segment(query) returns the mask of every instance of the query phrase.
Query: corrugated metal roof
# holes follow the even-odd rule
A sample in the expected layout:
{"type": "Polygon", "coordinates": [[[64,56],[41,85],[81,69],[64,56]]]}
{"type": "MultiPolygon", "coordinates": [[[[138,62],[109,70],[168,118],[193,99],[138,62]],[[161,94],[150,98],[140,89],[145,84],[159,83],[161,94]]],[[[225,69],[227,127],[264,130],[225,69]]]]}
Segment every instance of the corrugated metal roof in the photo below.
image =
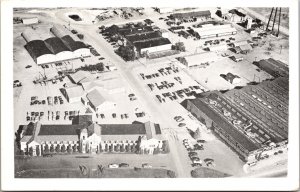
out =
{"type": "Polygon", "coordinates": [[[44,41],[40,40],[35,40],[28,42],[25,46],[25,47],[32,57],[35,59],[43,55],[49,54],[53,54],[46,45],[44,41]]]}
{"type": "Polygon", "coordinates": [[[166,38],[158,38],[160,39],[155,39],[147,41],[142,42],[138,42],[134,43],[135,47],[139,50],[140,49],[146,48],[159,46],[169,44],[171,44],[170,40],[166,38]]]}
{"type": "Polygon", "coordinates": [[[65,51],[70,51],[70,49],[66,47],[66,46],[63,42],[62,40],[57,37],[51,37],[53,38],[49,38],[45,40],[47,47],[55,54],[65,51]]]}

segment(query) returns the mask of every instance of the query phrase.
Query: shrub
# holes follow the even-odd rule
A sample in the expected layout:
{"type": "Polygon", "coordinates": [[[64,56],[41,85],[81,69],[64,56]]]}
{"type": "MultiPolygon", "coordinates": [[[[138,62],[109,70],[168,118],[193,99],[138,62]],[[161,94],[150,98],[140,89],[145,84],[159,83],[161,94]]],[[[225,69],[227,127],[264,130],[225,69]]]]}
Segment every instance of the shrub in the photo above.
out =
{"type": "Polygon", "coordinates": [[[55,150],[58,154],[61,150],[60,149],[60,145],[57,144],[57,145],[55,149],[55,150]]]}
{"type": "Polygon", "coordinates": [[[67,148],[67,152],[70,153],[72,153],[72,146],[69,144],[67,148]]]}
{"type": "Polygon", "coordinates": [[[66,148],[65,145],[62,145],[61,148],[61,152],[64,153],[66,152],[66,148]]]}
{"type": "Polygon", "coordinates": [[[28,154],[31,156],[33,156],[33,148],[31,147],[30,146],[28,154]]]}
{"type": "Polygon", "coordinates": [[[126,145],[125,150],[127,151],[125,152],[130,152],[130,145],[128,145],[130,144],[126,145]]]}
{"type": "Polygon", "coordinates": [[[134,171],[141,171],[141,168],[137,167],[134,167],[134,171]]]}
{"type": "Polygon", "coordinates": [[[123,143],[120,148],[120,152],[125,152],[125,145],[123,143]]]}
{"type": "Polygon", "coordinates": [[[49,153],[49,151],[50,153],[48,144],[45,145],[45,150],[44,151],[45,153],[49,153]]]}
{"type": "Polygon", "coordinates": [[[50,151],[52,154],[55,150],[54,149],[54,145],[52,143],[50,147],[50,151]]]}
{"type": "Polygon", "coordinates": [[[176,175],[174,171],[168,170],[167,173],[168,177],[172,178],[176,178],[176,175]]]}
{"type": "Polygon", "coordinates": [[[39,156],[40,156],[40,149],[38,145],[36,147],[36,155],[39,156]]]}
{"type": "Polygon", "coordinates": [[[77,152],[77,148],[76,144],[74,145],[73,145],[72,149],[73,147],[73,152],[77,152]]]}

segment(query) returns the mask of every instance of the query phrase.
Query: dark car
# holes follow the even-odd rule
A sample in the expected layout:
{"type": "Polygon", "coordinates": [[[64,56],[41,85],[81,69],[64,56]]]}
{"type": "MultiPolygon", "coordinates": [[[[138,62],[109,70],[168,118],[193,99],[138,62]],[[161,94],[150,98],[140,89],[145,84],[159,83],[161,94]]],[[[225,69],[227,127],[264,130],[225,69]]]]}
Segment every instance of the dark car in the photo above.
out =
{"type": "Polygon", "coordinates": [[[119,167],[129,167],[129,164],[125,163],[121,163],[120,162],[119,167]]]}
{"type": "Polygon", "coordinates": [[[99,60],[104,60],[105,58],[104,57],[100,57],[99,60]]]}
{"type": "Polygon", "coordinates": [[[28,65],[24,68],[31,68],[33,66],[30,65],[28,65]]]}
{"type": "Polygon", "coordinates": [[[27,121],[30,121],[30,117],[28,115],[26,118],[27,121]]]}
{"type": "Polygon", "coordinates": [[[189,152],[189,154],[188,152],[189,156],[194,155],[199,155],[195,152],[189,152]]]}
{"type": "Polygon", "coordinates": [[[198,157],[190,157],[191,160],[195,161],[199,161],[201,159],[198,157]]]}
{"type": "Polygon", "coordinates": [[[199,163],[194,163],[190,165],[193,167],[199,167],[203,166],[199,163]]]}
{"type": "Polygon", "coordinates": [[[177,126],[182,127],[186,125],[187,124],[183,123],[179,123],[179,125],[177,126]]]}
{"type": "Polygon", "coordinates": [[[196,141],[199,143],[206,143],[206,141],[204,140],[200,140],[202,139],[196,141]]]}

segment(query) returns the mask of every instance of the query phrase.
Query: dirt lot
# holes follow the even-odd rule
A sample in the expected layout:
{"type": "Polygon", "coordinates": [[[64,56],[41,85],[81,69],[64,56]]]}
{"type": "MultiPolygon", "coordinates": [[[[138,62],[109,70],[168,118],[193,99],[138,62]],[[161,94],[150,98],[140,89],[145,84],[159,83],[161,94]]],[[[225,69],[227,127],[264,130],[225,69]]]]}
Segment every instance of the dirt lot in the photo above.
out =
{"type": "MultiPolygon", "coordinates": [[[[79,165],[83,165],[92,170],[97,168],[98,165],[102,165],[107,168],[108,165],[114,163],[118,164],[121,163],[125,163],[129,164],[129,168],[137,167],[141,167],[143,163],[148,163],[154,168],[160,169],[160,168],[173,170],[174,166],[171,159],[169,154],[148,155],[126,154],[106,154],[94,155],[75,154],[71,155],[58,155],[51,157],[34,157],[26,159],[15,159],[15,172],[18,174],[22,174],[22,172],[32,170],[36,170],[38,175],[40,171],[45,171],[53,170],[66,169],[66,171],[75,170],[79,170],[79,165]]],[[[107,177],[118,177],[109,171],[107,177]]],[[[51,171],[47,175],[51,175],[51,171]]],[[[64,170],[61,174],[65,174],[64,170]]],[[[34,178],[34,174],[30,176],[34,178]]],[[[146,177],[148,175],[142,175],[146,177]]],[[[135,177],[141,177],[140,175],[135,177]]]]}

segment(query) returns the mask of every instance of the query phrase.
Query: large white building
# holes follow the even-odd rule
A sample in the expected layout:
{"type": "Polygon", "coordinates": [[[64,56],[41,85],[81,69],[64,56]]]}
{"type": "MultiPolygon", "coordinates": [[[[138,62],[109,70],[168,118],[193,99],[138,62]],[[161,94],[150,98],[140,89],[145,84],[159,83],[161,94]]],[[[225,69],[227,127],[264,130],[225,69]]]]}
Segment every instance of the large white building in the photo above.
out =
{"type": "Polygon", "coordinates": [[[32,28],[28,28],[21,34],[27,43],[25,47],[33,59],[38,65],[50,63],[83,57],[90,56],[90,51],[83,42],[74,40],[71,36],[72,34],[68,31],[62,26],[53,26],[50,30],[46,29],[41,29],[41,28],[34,30],[32,28]]]}
{"type": "Polygon", "coordinates": [[[158,7],[157,10],[160,14],[169,13],[173,12],[174,10],[174,8],[168,7],[158,7]]]}
{"type": "Polygon", "coordinates": [[[93,123],[91,115],[84,115],[82,116],[77,116],[72,125],[62,125],[58,124],[50,125],[43,125],[39,122],[35,123],[29,123],[28,125],[22,126],[20,146],[22,151],[33,156],[37,156],[52,153],[78,152],[83,153],[93,153],[91,154],[106,152],[135,152],[151,154],[155,151],[159,152],[163,150],[163,144],[165,141],[161,133],[161,129],[159,125],[151,122],[127,124],[101,124],[93,123]]]}
{"type": "Polygon", "coordinates": [[[187,56],[181,59],[180,60],[181,63],[188,67],[194,67],[204,65],[208,63],[211,63],[217,60],[218,59],[218,55],[214,52],[204,52],[202,53],[196,54],[187,56]]]}
{"type": "Polygon", "coordinates": [[[28,25],[29,24],[35,24],[39,22],[38,18],[36,17],[26,17],[28,18],[23,18],[21,19],[23,24],[27,25],[26,24],[28,25]]]}
{"type": "Polygon", "coordinates": [[[232,36],[237,34],[237,30],[230,24],[225,24],[223,25],[202,25],[202,27],[197,28],[193,28],[194,33],[197,38],[202,39],[211,38],[215,38],[224,36],[228,36],[232,35],[232,36]]]}

